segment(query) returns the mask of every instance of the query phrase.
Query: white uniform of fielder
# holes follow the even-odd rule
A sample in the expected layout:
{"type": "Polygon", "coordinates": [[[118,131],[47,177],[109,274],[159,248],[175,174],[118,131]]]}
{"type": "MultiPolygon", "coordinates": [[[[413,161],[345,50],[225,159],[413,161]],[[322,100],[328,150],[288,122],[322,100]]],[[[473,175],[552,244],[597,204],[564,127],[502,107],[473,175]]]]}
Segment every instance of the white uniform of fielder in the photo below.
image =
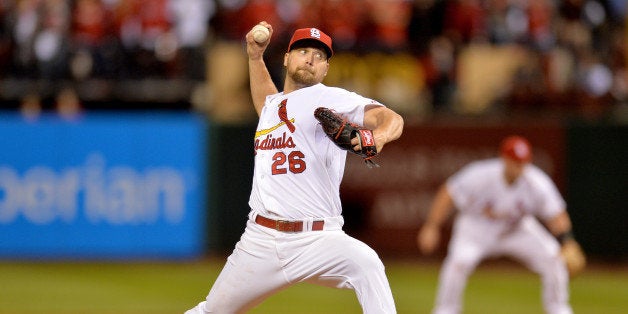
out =
{"type": "Polygon", "coordinates": [[[521,262],[541,277],[543,302],[546,312],[565,314],[573,312],[568,303],[568,274],[559,253],[559,243],[534,216],[546,221],[565,210],[565,202],[549,177],[537,167],[528,163],[514,183],[508,185],[504,177],[504,162],[501,158],[472,162],[448,180],[446,186],[456,207],[459,211],[453,227],[453,232],[444,264],[441,271],[434,314],[460,313],[462,296],[468,277],[483,259],[490,256],[509,256],[521,262]]]}
{"type": "Polygon", "coordinates": [[[208,295],[206,300],[187,313],[236,313],[243,312],[257,305],[272,294],[299,282],[308,282],[331,287],[353,289],[365,313],[396,313],[395,306],[383,265],[375,251],[362,242],[344,233],[342,212],[339,188],[344,171],[346,151],[339,149],[325,134],[313,114],[316,107],[323,106],[333,109],[355,123],[362,124],[366,105],[382,105],[374,101],[342,89],[317,84],[294,91],[286,95],[282,93],[268,96],[261,113],[255,137],[255,167],[251,194],[249,204],[251,209],[246,229],[208,295]],[[285,232],[275,230],[255,223],[259,216],[275,220],[303,221],[304,232],[285,232]],[[322,225],[322,230],[313,227],[322,225]]]}

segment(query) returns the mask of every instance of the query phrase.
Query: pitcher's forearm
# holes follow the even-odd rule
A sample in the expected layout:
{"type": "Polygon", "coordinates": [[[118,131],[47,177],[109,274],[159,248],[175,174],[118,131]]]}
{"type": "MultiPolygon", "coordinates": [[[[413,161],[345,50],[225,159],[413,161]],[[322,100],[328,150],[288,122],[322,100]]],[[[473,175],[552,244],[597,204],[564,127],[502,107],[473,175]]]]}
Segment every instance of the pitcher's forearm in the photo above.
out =
{"type": "Polygon", "coordinates": [[[249,59],[249,72],[251,96],[256,111],[258,115],[260,114],[265,101],[266,96],[277,93],[278,91],[272,80],[269,72],[266,67],[265,63],[262,58],[257,59],[249,59]]]}

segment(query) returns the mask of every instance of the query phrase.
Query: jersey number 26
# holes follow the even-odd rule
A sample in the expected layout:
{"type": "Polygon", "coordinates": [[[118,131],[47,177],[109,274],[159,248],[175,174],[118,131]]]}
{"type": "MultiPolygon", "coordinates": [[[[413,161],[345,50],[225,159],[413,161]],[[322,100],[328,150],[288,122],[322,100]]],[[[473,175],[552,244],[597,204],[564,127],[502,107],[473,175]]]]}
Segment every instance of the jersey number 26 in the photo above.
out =
{"type": "Polygon", "coordinates": [[[306,168],[306,164],[303,158],[305,157],[303,153],[299,151],[294,151],[290,152],[287,157],[285,152],[280,151],[280,152],[275,153],[273,157],[272,172],[273,175],[286,174],[288,170],[295,174],[302,173],[306,168]],[[287,168],[285,165],[287,161],[287,168]]]}

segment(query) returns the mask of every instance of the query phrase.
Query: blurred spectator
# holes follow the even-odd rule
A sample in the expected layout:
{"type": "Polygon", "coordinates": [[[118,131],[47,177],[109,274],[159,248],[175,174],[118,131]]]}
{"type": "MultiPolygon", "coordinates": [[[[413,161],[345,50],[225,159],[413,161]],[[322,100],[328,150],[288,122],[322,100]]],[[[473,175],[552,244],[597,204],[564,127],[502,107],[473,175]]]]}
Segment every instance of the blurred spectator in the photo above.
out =
{"type": "Polygon", "coordinates": [[[412,2],[405,0],[369,0],[365,2],[369,9],[370,21],[373,28],[369,30],[372,37],[371,42],[374,48],[379,49],[397,51],[407,48],[407,29],[411,19],[412,7],[412,2]]]}
{"type": "Polygon", "coordinates": [[[171,8],[173,13],[174,29],[179,47],[178,57],[182,74],[186,78],[198,81],[205,79],[206,75],[206,56],[205,54],[209,31],[209,20],[214,14],[216,9],[214,2],[205,0],[179,0],[171,2],[171,8]]]}
{"type": "Polygon", "coordinates": [[[40,28],[35,35],[33,46],[39,69],[40,77],[46,80],[56,80],[66,78],[68,74],[68,70],[69,42],[68,38],[70,23],[71,10],[69,1],[63,0],[43,0],[40,28]]]}
{"type": "MultiPolygon", "coordinates": [[[[214,45],[221,45],[220,41],[227,41],[225,45],[230,45],[234,43],[240,45],[247,32],[256,24],[261,21],[265,21],[273,25],[273,41],[279,44],[270,46],[267,52],[268,56],[277,55],[284,55],[289,38],[292,34],[287,31],[287,25],[295,20],[299,15],[301,11],[300,5],[295,1],[286,0],[282,1],[270,0],[252,0],[248,1],[230,0],[219,0],[222,9],[217,14],[213,24],[215,29],[217,42],[214,45]],[[295,3],[293,6],[287,5],[288,2],[295,3]],[[235,24],[234,21],[241,21],[235,24]],[[280,44],[282,41],[286,44],[280,44]]],[[[269,71],[273,80],[277,83],[283,78],[283,58],[277,58],[267,57],[269,71]]],[[[233,62],[233,56],[224,56],[229,62],[233,62]]],[[[229,77],[228,81],[238,81],[239,79],[229,77]]],[[[221,61],[210,60],[211,63],[219,64],[221,61]]],[[[220,58],[220,55],[212,54],[213,58],[220,58]]],[[[241,61],[246,62],[245,56],[242,56],[241,61]]],[[[243,90],[248,94],[248,86],[243,90]]],[[[225,51],[224,46],[219,48],[221,51],[225,51]]],[[[223,74],[232,75],[236,74],[223,72],[223,74]]],[[[221,73],[211,69],[209,70],[215,73],[221,73]]],[[[316,11],[312,11],[311,14],[316,14],[316,11]]]]}
{"type": "Polygon", "coordinates": [[[529,44],[532,49],[537,49],[543,51],[550,49],[555,43],[555,37],[553,34],[552,23],[552,19],[555,13],[555,8],[552,0],[530,0],[526,9],[527,17],[527,32],[529,35],[529,44]]]}
{"type": "Polygon", "coordinates": [[[409,51],[420,56],[428,51],[431,40],[437,40],[443,33],[445,9],[447,5],[447,1],[423,0],[414,0],[411,14],[407,29],[408,43],[409,51]]]}
{"type": "Polygon", "coordinates": [[[116,38],[112,36],[113,30],[112,11],[100,0],[76,0],[72,16],[73,57],[71,67],[73,77],[80,80],[90,77],[109,78],[115,78],[117,71],[116,67],[120,56],[118,52],[117,42],[116,38]]]}
{"type": "Polygon", "coordinates": [[[487,36],[486,21],[486,11],[482,8],[480,0],[452,0],[447,2],[447,6],[444,19],[444,34],[449,37],[458,46],[468,44],[475,41],[485,41],[487,36]]]}
{"type": "Polygon", "coordinates": [[[16,2],[12,12],[6,14],[7,20],[11,28],[13,45],[12,60],[12,74],[18,77],[52,79],[62,79],[67,73],[67,57],[69,52],[68,41],[69,18],[70,12],[69,1],[61,0],[21,0],[16,2]]]}
{"type": "Polygon", "coordinates": [[[520,42],[522,41],[526,34],[526,29],[528,25],[525,9],[521,5],[525,2],[514,2],[506,0],[490,0],[487,10],[487,25],[489,40],[495,44],[506,44],[520,42]]]}
{"type": "Polygon", "coordinates": [[[136,57],[136,61],[140,66],[140,76],[152,78],[157,77],[170,77],[169,67],[174,59],[178,48],[175,36],[172,31],[172,13],[167,0],[135,0],[137,3],[135,15],[139,18],[140,34],[140,47],[138,55],[136,57]]]}
{"type": "Polygon", "coordinates": [[[454,45],[450,39],[444,36],[438,36],[429,41],[428,51],[424,54],[421,61],[426,73],[426,83],[431,91],[431,98],[433,109],[439,112],[447,110],[451,107],[455,89],[455,57],[454,45]]]}
{"type": "Polygon", "coordinates": [[[14,50],[12,54],[14,67],[12,72],[19,77],[37,78],[37,70],[35,57],[33,53],[33,44],[40,22],[40,17],[38,12],[39,4],[39,0],[22,0],[16,2],[13,14],[8,14],[9,24],[13,25],[12,32],[14,44],[14,50]]]}
{"type": "Polygon", "coordinates": [[[153,78],[170,78],[171,74],[169,66],[173,65],[176,54],[178,48],[176,38],[172,30],[172,14],[169,0],[126,0],[118,2],[113,8],[115,29],[121,43],[125,60],[123,76],[134,79],[153,78]]]}
{"type": "MultiPolygon", "coordinates": [[[[279,14],[278,7],[278,1],[274,0],[248,0],[243,6],[239,12],[237,17],[243,22],[240,22],[240,31],[236,40],[240,41],[253,26],[259,22],[264,20],[273,25],[274,31],[278,36],[285,32],[286,24],[279,14]]],[[[233,23],[232,21],[228,21],[229,25],[233,23]]],[[[224,25],[228,27],[233,27],[228,25],[224,25]]]]}
{"type": "Polygon", "coordinates": [[[577,68],[577,80],[578,84],[575,97],[579,100],[576,104],[580,114],[583,118],[591,120],[596,120],[603,117],[610,109],[613,104],[610,99],[610,93],[613,83],[613,75],[609,68],[591,51],[586,51],[581,58],[577,68]]]}
{"type": "Polygon", "coordinates": [[[216,0],[217,8],[216,16],[213,19],[211,24],[215,30],[216,34],[217,40],[240,40],[248,30],[244,24],[255,24],[257,21],[243,21],[240,17],[241,12],[248,1],[244,0],[216,0]]]}
{"type": "Polygon", "coordinates": [[[353,49],[358,50],[365,49],[361,46],[364,40],[372,40],[375,36],[370,32],[362,33],[366,23],[368,13],[366,4],[361,0],[349,0],[345,1],[331,0],[312,0],[310,1],[303,1],[304,5],[296,25],[298,28],[315,26],[323,30],[331,36],[334,40],[334,46],[341,50],[353,49]]]}
{"type": "Polygon", "coordinates": [[[110,16],[101,0],[76,0],[73,12],[73,34],[75,42],[79,46],[92,46],[97,47],[109,31],[110,16]]]}

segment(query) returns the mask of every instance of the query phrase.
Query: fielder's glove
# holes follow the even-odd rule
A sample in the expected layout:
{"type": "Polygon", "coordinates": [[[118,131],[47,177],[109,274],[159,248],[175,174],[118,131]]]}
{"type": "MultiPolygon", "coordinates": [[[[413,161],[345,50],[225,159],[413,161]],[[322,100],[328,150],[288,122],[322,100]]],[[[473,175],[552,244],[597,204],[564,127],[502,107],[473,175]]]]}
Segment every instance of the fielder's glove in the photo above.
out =
{"type": "Polygon", "coordinates": [[[324,131],[331,140],[340,148],[361,156],[369,167],[375,166],[380,167],[371,159],[377,155],[377,151],[373,134],[371,130],[349,122],[341,116],[330,109],[324,107],[320,107],[315,110],[314,114],[315,118],[319,121],[324,131]],[[356,137],[359,139],[360,147],[359,151],[354,150],[350,140],[356,137]]]}
{"type": "Polygon", "coordinates": [[[580,246],[575,240],[565,241],[562,245],[560,253],[565,263],[570,276],[572,278],[581,273],[584,269],[586,265],[586,259],[585,255],[580,246]]]}

